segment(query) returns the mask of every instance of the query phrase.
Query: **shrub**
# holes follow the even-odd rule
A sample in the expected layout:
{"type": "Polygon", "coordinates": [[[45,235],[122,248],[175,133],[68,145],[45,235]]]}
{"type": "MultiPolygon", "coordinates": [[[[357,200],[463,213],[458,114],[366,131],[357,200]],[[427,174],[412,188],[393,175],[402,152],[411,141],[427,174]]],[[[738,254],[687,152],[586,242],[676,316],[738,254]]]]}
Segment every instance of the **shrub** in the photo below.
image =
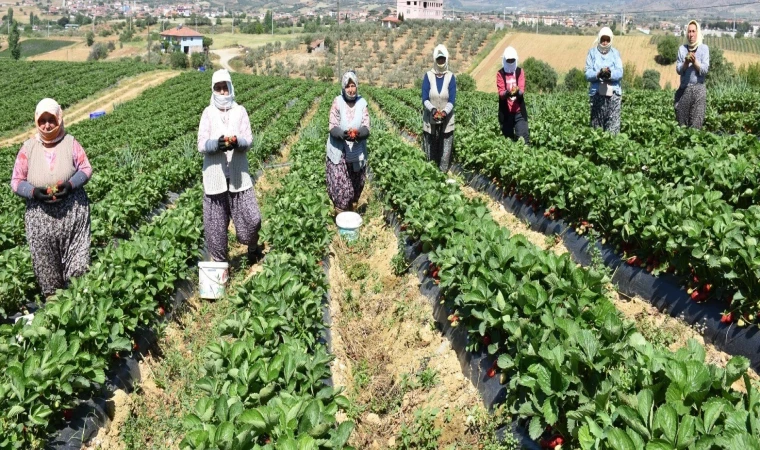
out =
{"type": "Polygon", "coordinates": [[[474,78],[470,75],[465,73],[456,76],[457,88],[458,91],[467,92],[476,90],[476,84],[474,78]]]}
{"type": "Polygon", "coordinates": [[[170,64],[173,69],[184,69],[188,68],[189,64],[187,55],[181,52],[177,51],[172,53],[170,59],[170,64]]]}
{"type": "Polygon", "coordinates": [[[190,63],[192,68],[196,69],[204,65],[205,57],[206,56],[202,53],[196,52],[191,55],[190,59],[190,63]]]}
{"type": "Polygon", "coordinates": [[[756,87],[754,88],[760,87],[760,63],[751,63],[746,66],[742,65],[738,72],[741,78],[743,78],[749,86],[756,87]]]}
{"type": "Polygon", "coordinates": [[[94,43],[94,34],[92,31],[88,31],[86,34],[86,43],[88,47],[91,47],[94,43]]]}
{"type": "Polygon", "coordinates": [[[323,81],[331,81],[334,76],[334,71],[332,67],[328,65],[325,65],[320,67],[317,71],[317,76],[323,81]]]}
{"type": "Polygon", "coordinates": [[[667,35],[657,44],[658,55],[657,62],[663,65],[668,65],[676,62],[679,45],[679,41],[675,36],[667,35]]]}
{"type": "Polygon", "coordinates": [[[642,78],[642,88],[648,90],[660,90],[660,74],[657,70],[649,69],[644,71],[642,78]]]}
{"type": "Polygon", "coordinates": [[[109,51],[109,47],[101,43],[95,43],[92,47],[87,59],[89,61],[95,61],[99,60],[104,59],[108,56],[109,51]]]}
{"type": "Polygon", "coordinates": [[[558,75],[555,70],[546,62],[530,57],[523,63],[523,70],[525,71],[526,91],[531,92],[551,92],[556,88],[558,75]]]}
{"type": "Polygon", "coordinates": [[[573,68],[565,75],[564,84],[565,88],[569,91],[580,91],[585,89],[588,85],[583,70],[577,68],[573,68]]]}

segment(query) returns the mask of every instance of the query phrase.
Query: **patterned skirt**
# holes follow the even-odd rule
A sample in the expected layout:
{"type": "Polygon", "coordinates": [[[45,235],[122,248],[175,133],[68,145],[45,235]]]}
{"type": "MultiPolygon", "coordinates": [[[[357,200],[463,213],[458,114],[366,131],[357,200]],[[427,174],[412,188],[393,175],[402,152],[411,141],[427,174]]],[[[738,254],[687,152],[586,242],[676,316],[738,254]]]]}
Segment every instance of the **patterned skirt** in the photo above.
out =
{"type": "Polygon", "coordinates": [[[31,199],[27,201],[25,217],[25,230],[32,258],[35,275],[43,293],[46,297],[67,286],[70,278],[80,276],[86,272],[90,263],[90,207],[88,198],[83,188],[78,188],[69,196],[58,203],[50,204],[31,199]]]}
{"type": "Polygon", "coordinates": [[[621,96],[616,93],[609,97],[600,95],[594,95],[590,97],[591,109],[591,126],[594,128],[600,128],[612,134],[618,134],[620,130],[621,96]]]}
{"type": "Polygon", "coordinates": [[[261,215],[253,187],[241,192],[224,192],[220,194],[210,195],[204,194],[203,203],[204,227],[204,233],[207,250],[214,261],[222,262],[227,260],[228,254],[228,228],[231,219],[234,224],[237,240],[242,244],[252,248],[258,246],[258,239],[261,226],[261,215]]]}
{"type": "Polygon", "coordinates": [[[690,127],[697,129],[701,129],[705,120],[706,100],[706,88],[704,84],[695,84],[680,88],[676,91],[674,105],[677,120],[679,125],[690,127]]]}
{"type": "Polygon", "coordinates": [[[357,203],[363,190],[366,179],[366,165],[357,171],[354,171],[353,164],[345,162],[345,156],[342,156],[339,164],[334,164],[326,157],[326,182],[328,195],[335,207],[342,210],[349,210],[357,203]]]}

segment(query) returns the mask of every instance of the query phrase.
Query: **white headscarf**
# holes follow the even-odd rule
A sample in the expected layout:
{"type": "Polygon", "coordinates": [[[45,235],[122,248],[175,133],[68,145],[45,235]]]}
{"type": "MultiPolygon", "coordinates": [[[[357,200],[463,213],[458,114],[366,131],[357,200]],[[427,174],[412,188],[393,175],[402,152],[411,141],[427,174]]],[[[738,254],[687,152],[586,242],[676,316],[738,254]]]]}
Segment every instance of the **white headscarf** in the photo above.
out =
{"type": "Polygon", "coordinates": [[[691,20],[687,25],[686,31],[687,35],[687,45],[690,51],[694,51],[702,44],[703,40],[701,29],[699,22],[695,20],[691,20]],[[688,40],[688,27],[693,24],[696,26],[697,34],[696,41],[693,46],[688,40]]]}
{"type": "Polygon", "coordinates": [[[446,48],[443,44],[438,44],[440,45],[436,46],[433,52],[433,70],[438,74],[442,74],[448,71],[449,65],[449,54],[446,48]],[[436,60],[439,56],[443,56],[446,60],[443,65],[439,65],[436,60]]]}
{"type": "Polygon", "coordinates": [[[358,92],[358,78],[356,74],[352,69],[343,74],[341,86],[342,88],[342,94],[345,100],[350,102],[357,100],[358,92]],[[353,81],[357,89],[355,94],[353,96],[349,96],[346,91],[346,87],[350,81],[353,81]]]}
{"type": "Polygon", "coordinates": [[[52,98],[43,98],[37,105],[35,111],[35,124],[37,129],[37,133],[36,137],[38,141],[47,144],[54,144],[61,141],[66,134],[64,129],[63,114],[61,106],[52,98]],[[41,116],[46,113],[47,113],[55,117],[57,122],[57,126],[49,132],[43,131],[38,123],[41,116]]]}
{"type": "Polygon", "coordinates": [[[599,51],[599,52],[603,54],[607,54],[612,47],[612,43],[614,36],[612,30],[608,27],[603,27],[599,32],[596,41],[596,47],[599,51]],[[606,36],[610,38],[610,43],[606,46],[602,45],[601,40],[602,36],[606,36]]]}
{"type": "Polygon", "coordinates": [[[516,51],[511,45],[504,50],[502,61],[505,73],[515,73],[517,68],[518,60],[518,56],[516,51]],[[513,59],[516,61],[510,65],[507,61],[509,59],[513,59]]]}
{"type": "Polygon", "coordinates": [[[222,110],[229,110],[238,104],[235,101],[234,87],[232,83],[230,74],[226,69],[222,69],[215,72],[212,77],[212,93],[210,105],[222,110]],[[217,94],[213,89],[215,84],[223,81],[227,83],[229,95],[225,95],[217,94]]]}

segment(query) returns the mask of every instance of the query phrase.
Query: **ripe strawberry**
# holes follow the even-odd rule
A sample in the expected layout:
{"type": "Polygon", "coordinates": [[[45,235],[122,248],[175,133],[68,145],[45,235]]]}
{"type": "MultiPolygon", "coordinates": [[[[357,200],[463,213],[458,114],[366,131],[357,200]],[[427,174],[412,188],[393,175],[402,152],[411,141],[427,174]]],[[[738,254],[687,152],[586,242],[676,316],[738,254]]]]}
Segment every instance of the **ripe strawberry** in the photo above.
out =
{"type": "Polygon", "coordinates": [[[640,260],[639,260],[638,256],[636,256],[634,255],[627,259],[627,264],[631,266],[636,266],[638,265],[640,260]]]}
{"type": "Polygon", "coordinates": [[[731,312],[727,313],[723,313],[723,315],[721,317],[720,322],[724,324],[729,324],[733,322],[733,313],[731,312]]]}
{"type": "Polygon", "coordinates": [[[549,218],[550,217],[550,213],[549,211],[545,211],[543,215],[545,218],[549,218]]]}
{"type": "Polygon", "coordinates": [[[159,306],[157,310],[157,314],[161,317],[165,316],[165,310],[163,306],[159,306]]]}
{"type": "Polygon", "coordinates": [[[700,294],[701,293],[697,290],[693,290],[693,291],[690,295],[691,299],[695,301],[697,300],[700,294]]]}
{"type": "Polygon", "coordinates": [[[73,410],[71,409],[65,409],[64,408],[63,413],[64,420],[69,421],[71,421],[73,417],[73,410]]]}
{"type": "Polygon", "coordinates": [[[120,357],[118,350],[117,352],[114,352],[113,356],[112,354],[113,359],[119,359],[120,357]]]}
{"type": "Polygon", "coordinates": [[[488,369],[487,374],[488,378],[490,378],[494,377],[496,373],[496,369],[492,367],[493,368],[488,369]]]}
{"type": "Polygon", "coordinates": [[[432,272],[432,276],[434,279],[438,279],[438,275],[439,273],[438,269],[436,269],[432,272]]]}
{"type": "Polygon", "coordinates": [[[491,343],[491,339],[489,335],[484,335],[482,338],[482,343],[485,345],[490,345],[491,343]]]}
{"type": "Polygon", "coordinates": [[[705,292],[709,292],[711,291],[713,286],[711,285],[713,284],[706,284],[704,287],[705,292]]]}
{"type": "Polygon", "coordinates": [[[139,344],[135,341],[133,344],[133,351],[139,351],[139,344]]]}

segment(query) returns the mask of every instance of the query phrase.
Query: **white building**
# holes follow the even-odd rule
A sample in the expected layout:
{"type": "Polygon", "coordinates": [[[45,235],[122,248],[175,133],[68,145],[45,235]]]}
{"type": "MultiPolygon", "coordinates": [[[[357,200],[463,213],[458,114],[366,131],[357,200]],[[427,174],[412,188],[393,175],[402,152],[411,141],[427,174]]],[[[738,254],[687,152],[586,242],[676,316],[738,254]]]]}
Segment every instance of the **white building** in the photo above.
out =
{"type": "Polygon", "coordinates": [[[179,50],[186,54],[190,54],[203,51],[203,36],[198,32],[187,27],[181,25],[176,28],[167,30],[159,34],[161,37],[172,45],[178,47],[179,50]]]}
{"type": "Polygon", "coordinates": [[[397,9],[399,16],[403,16],[404,20],[411,19],[430,19],[439,20],[443,19],[443,4],[442,0],[429,1],[425,0],[397,0],[397,9]]]}

